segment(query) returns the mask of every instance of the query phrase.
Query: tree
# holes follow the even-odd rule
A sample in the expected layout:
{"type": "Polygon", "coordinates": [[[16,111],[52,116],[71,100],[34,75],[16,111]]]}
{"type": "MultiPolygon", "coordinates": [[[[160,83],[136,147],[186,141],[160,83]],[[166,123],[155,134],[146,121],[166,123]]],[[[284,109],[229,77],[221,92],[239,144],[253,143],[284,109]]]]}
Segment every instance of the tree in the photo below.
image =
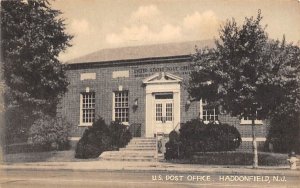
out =
{"type": "MultiPolygon", "coordinates": [[[[279,40],[271,41],[269,45],[270,46],[269,50],[270,58],[272,62],[273,70],[273,74],[265,78],[266,82],[271,83],[277,87],[276,91],[274,88],[273,93],[277,92],[276,94],[280,100],[275,107],[271,116],[271,127],[267,139],[267,143],[271,143],[275,152],[288,152],[295,151],[300,152],[299,148],[300,140],[300,70],[300,47],[290,44],[286,44],[284,37],[281,43],[279,40]]],[[[266,95],[263,99],[264,101],[268,101],[268,97],[266,95]]]]}
{"type": "Polygon", "coordinates": [[[58,59],[59,53],[67,48],[70,44],[71,36],[65,33],[64,19],[59,18],[61,12],[57,10],[53,10],[47,0],[30,0],[26,1],[17,0],[15,1],[1,1],[1,45],[5,84],[8,86],[7,97],[7,106],[12,105],[16,105],[23,108],[30,109],[27,111],[41,111],[47,114],[55,115],[57,105],[59,101],[59,97],[66,92],[68,83],[65,73],[65,66],[60,63],[58,59]]]}
{"type": "Polygon", "coordinates": [[[293,104],[292,101],[296,99],[299,100],[289,89],[293,86],[295,92],[295,83],[297,72],[299,73],[299,48],[291,45],[287,46],[284,39],[282,42],[269,40],[268,35],[265,31],[265,27],[262,27],[260,23],[262,19],[261,13],[259,10],[257,17],[245,18],[245,22],[242,26],[238,26],[234,19],[226,23],[220,30],[220,39],[216,41],[216,48],[210,49],[196,49],[196,53],[192,56],[195,63],[195,71],[191,73],[188,89],[191,96],[196,99],[205,99],[211,102],[210,104],[214,106],[221,106],[223,110],[234,116],[249,117],[252,121],[253,153],[254,151],[253,167],[258,167],[258,162],[257,147],[255,133],[255,119],[260,118],[265,118],[274,116],[280,107],[284,106],[284,104],[290,104],[288,108],[291,112],[293,104]],[[284,101],[290,97],[292,102],[284,101]],[[290,57],[286,59],[281,58],[286,56],[290,57]]]}
{"type": "Polygon", "coordinates": [[[65,33],[65,27],[64,20],[60,18],[61,12],[51,8],[48,0],[30,0],[26,1],[18,0],[10,1],[1,1],[1,53],[2,70],[5,87],[5,91],[4,95],[5,101],[5,105],[7,136],[13,139],[17,138],[26,137],[26,132],[33,122],[39,117],[41,113],[52,116],[56,115],[56,107],[60,98],[67,90],[68,82],[65,73],[65,66],[59,62],[58,57],[59,53],[65,50],[70,44],[71,36],[65,33]],[[14,121],[7,119],[9,117],[13,117],[14,121]],[[10,131],[15,131],[16,135],[10,131]]]}

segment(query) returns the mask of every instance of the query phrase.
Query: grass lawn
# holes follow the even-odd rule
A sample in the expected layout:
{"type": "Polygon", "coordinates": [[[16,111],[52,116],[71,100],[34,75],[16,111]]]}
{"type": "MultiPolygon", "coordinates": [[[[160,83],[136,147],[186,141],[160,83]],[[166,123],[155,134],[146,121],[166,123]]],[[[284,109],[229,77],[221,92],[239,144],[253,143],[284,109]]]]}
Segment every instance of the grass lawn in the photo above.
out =
{"type": "MultiPolygon", "coordinates": [[[[192,164],[215,165],[252,165],[253,155],[251,152],[209,152],[205,153],[198,153],[194,155],[192,159],[179,159],[167,161],[169,162],[185,164],[192,164]]],[[[4,162],[9,163],[39,162],[70,162],[93,161],[97,161],[99,158],[91,159],[77,159],[73,156],[75,151],[71,149],[72,150],[62,151],[36,152],[18,153],[4,155],[4,162]]],[[[259,165],[264,166],[275,166],[288,165],[288,160],[287,162],[288,154],[269,153],[261,152],[259,154],[259,165]]]]}
{"type": "MultiPolygon", "coordinates": [[[[169,162],[180,163],[196,164],[213,165],[252,165],[253,163],[253,153],[249,152],[241,152],[232,151],[228,152],[216,152],[198,153],[193,156],[192,159],[188,159],[172,160],[169,162]]],[[[259,165],[264,166],[277,166],[288,165],[288,160],[287,162],[288,155],[286,154],[272,153],[263,152],[259,152],[258,155],[258,161],[259,165]]]]}
{"type": "Polygon", "coordinates": [[[73,150],[68,150],[64,151],[59,151],[39,152],[33,152],[21,153],[7,154],[3,156],[4,160],[4,162],[9,163],[15,163],[34,162],[62,162],[91,161],[96,161],[99,159],[77,159],[74,157],[75,151],[73,150]]]}

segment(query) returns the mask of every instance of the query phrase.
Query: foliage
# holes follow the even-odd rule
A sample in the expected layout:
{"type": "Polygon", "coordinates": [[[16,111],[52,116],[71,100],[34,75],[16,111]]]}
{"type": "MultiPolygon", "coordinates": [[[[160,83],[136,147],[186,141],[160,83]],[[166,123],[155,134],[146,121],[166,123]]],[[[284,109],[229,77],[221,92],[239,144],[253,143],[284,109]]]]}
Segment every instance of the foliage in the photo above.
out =
{"type": "Polygon", "coordinates": [[[34,111],[41,111],[47,114],[54,116],[59,97],[66,92],[68,83],[65,73],[65,66],[61,64],[57,58],[60,52],[65,50],[70,45],[69,43],[72,37],[64,32],[65,29],[64,20],[60,18],[61,12],[51,8],[47,0],[28,0],[27,2],[19,0],[13,1],[1,1],[1,47],[3,60],[4,78],[5,82],[8,87],[6,95],[9,96],[6,106],[12,105],[18,105],[26,107],[30,107],[34,111]]]}
{"type": "Polygon", "coordinates": [[[240,134],[236,128],[227,124],[219,124],[213,123],[205,124],[202,120],[198,119],[194,119],[183,124],[179,131],[180,131],[179,138],[174,133],[170,134],[170,141],[166,145],[167,148],[166,159],[179,158],[189,158],[196,152],[224,151],[230,151],[234,150],[239,147],[241,142],[241,138],[240,134]]]}
{"type": "MultiPolygon", "coordinates": [[[[192,72],[189,83],[188,91],[193,98],[198,99],[206,99],[214,106],[219,106],[228,113],[235,116],[245,116],[251,118],[252,120],[257,118],[262,119],[266,118],[275,119],[279,116],[288,116],[293,121],[283,118],[288,121],[280,124],[296,123],[300,113],[300,48],[292,44],[287,44],[284,37],[282,41],[269,39],[264,27],[260,25],[262,18],[260,10],[256,18],[245,18],[245,22],[242,26],[238,26],[235,20],[229,21],[221,28],[219,40],[216,40],[216,48],[210,49],[197,49],[193,56],[193,60],[195,64],[195,71],[192,72]],[[256,113],[258,109],[260,113],[256,113]]],[[[289,138],[293,143],[299,136],[299,125],[292,125],[292,127],[296,127],[295,132],[298,132],[298,136],[294,137],[288,137],[288,135],[293,135],[292,130],[284,136],[289,138]]],[[[277,126],[277,128],[283,130],[285,126],[277,126]]]]}
{"type": "Polygon", "coordinates": [[[236,128],[227,124],[222,124],[210,123],[206,124],[202,121],[198,119],[194,119],[187,122],[180,128],[180,139],[186,154],[189,155],[194,152],[203,151],[201,152],[216,151],[229,151],[234,150],[240,146],[241,140],[241,136],[236,128]]]}
{"type": "Polygon", "coordinates": [[[181,157],[180,152],[181,147],[178,133],[175,131],[171,131],[169,135],[169,141],[166,143],[165,148],[166,146],[165,159],[167,160],[180,158],[181,157]]]}
{"type": "Polygon", "coordinates": [[[77,144],[75,154],[75,158],[80,158],[84,159],[89,158],[94,158],[99,157],[99,156],[103,151],[110,150],[111,148],[111,140],[109,137],[109,131],[108,127],[105,122],[102,118],[100,118],[93,123],[93,126],[86,129],[83,135],[77,144]]]}
{"type": "Polygon", "coordinates": [[[5,117],[6,126],[5,135],[6,144],[18,143],[22,143],[27,142],[28,137],[29,133],[29,130],[34,121],[40,117],[36,115],[28,115],[28,113],[26,109],[18,107],[11,107],[6,109],[4,117],[5,117]]]}
{"type": "Polygon", "coordinates": [[[295,151],[300,152],[299,148],[300,140],[300,101],[300,48],[291,44],[286,44],[284,39],[281,43],[279,40],[270,42],[269,46],[270,52],[269,56],[273,63],[273,68],[274,72],[267,77],[265,82],[269,83],[268,88],[274,88],[265,94],[261,93],[260,95],[265,102],[270,103],[274,102],[276,105],[271,116],[271,126],[267,140],[267,144],[271,143],[275,152],[286,152],[295,151]],[[276,102],[269,99],[274,98],[276,95],[276,102]]]}
{"type": "MultiPolygon", "coordinates": [[[[228,151],[225,151],[223,152],[204,152],[206,153],[201,152],[195,153],[191,159],[177,159],[173,160],[174,162],[181,163],[193,164],[212,165],[247,165],[247,166],[252,164],[252,158],[253,154],[250,152],[228,151]]],[[[289,157],[285,154],[268,153],[264,152],[259,152],[258,155],[258,164],[264,166],[287,166],[288,164],[287,157],[289,157]]]]}
{"type": "MultiPolygon", "coordinates": [[[[228,21],[223,28],[221,28],[219,41],[217,40],[215,49],[210,49],[198,50],[194,56],[194,60],[196,63],[196,71],[191,74],[189,92],[193,98],[201,99],[199,98],[207,99],[220,105],[229,112],[234,115],[239,115],[245,113],[245,115],[250,115],[259,106],[255,104],[264,105],[263,101],[259,101],[258,93],[263,93],[267,89],[264,87],[263,79],[268,67],[266,53],[266,46],[268,39],[268,37],[263,28],[261,27],[260,22],[262,18],[260,12],[255,20],[253,17],[245,19],[245,23],[239,28],[234,20],[228,21]],[[210,80],[212,84],[205,84],[210,80]]],[[[266,105],[262,107],[265,109],[266,105]]]]}
{"type": "Polygon", "coordinates": [[[44,149],[47,150],[56,149],[60,150],[65,149],[68,147],[69,143],[68,139],[70,127],[71,127],[71,124],[69,123],[64,119],[58,118],[54,118],[50,116],[46,115],[43,116],[43,117],[36,120],[30,128],[28,141],[29,143],[44,149]]]}
{"type": "Polygon", "coordinates": [[[122,123],[118,121],[113,121],[115,122],[112,122],[110,126],[109,126],[112,143],[112,145],[116,148],[120,148],[126,146],[129,141],[131,140],[132,136],[128,128],[122,124],[122,123]]]}
{"type": "Polygon", "coordinates": [[[271,125],[265,146],[267,150],[282,153],[289,153],[292,151],[296,151],[294,152],[300,153],[300,149],[299,147],[300,143],[299,132],[300,116],[297,118],[291,118],[288,116],[278,115],[280,116],[274,117],[271,121],[271,125]],[[271,145],[272,147],[269,146],[271,145]]]}
{"type": "Polygon", "coordinates": [[[97,158],[102,152],[111,150],[119,148],[124,146],[128,143],[131,138],[131,134],[124,125],[118,122],[113,122],[108,126],[102,118],[100,118],[94,122],[92,126],[85,130],[83,135],[77,144],[75,153],[75,157],[84,159],[91,158],[97,158]]]}

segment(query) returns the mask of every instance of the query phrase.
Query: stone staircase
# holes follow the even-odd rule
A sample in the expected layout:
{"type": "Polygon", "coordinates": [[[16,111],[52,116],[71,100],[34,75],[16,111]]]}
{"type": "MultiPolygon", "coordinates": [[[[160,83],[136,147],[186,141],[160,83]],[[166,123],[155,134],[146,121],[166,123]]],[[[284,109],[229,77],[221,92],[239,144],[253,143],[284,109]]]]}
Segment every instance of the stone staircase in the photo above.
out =
{"type": "Polygon", "coordinates": [[[119,151],[107,151],[102,153],[99,158],[105,160],[109,160],[130,161],[154,161],[156,160],[155,156],[156,150],[156,139],[154,138],[136,138],[136,137],[131,139],[131,140],[125,148],[120,148],[119,151]]]}

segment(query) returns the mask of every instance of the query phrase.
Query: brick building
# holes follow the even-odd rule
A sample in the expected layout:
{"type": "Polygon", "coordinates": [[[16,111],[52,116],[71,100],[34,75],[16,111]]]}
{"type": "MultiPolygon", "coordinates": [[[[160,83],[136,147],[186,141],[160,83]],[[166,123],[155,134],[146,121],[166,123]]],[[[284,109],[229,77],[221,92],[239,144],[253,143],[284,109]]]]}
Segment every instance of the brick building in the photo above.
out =
{"type": "MultiPolygon", "coordinates": [[[[192,119],[199,117],[205,121],[216,120],[233,125],[241,132],[243,142],[240,148],[243,149],[251,147],[251,121],[218,113],[216,109],[207,109],[204,101],[190,101],[189,96],[185,88],[189,78],[189,74],[193,68],[191,65],[191,54],[195,52],[195,46],[201,48],[205,46],[211,47],[215,44],[211,40],[201,41],[153,45],[107,49],[102,50],[67,62],[68,66],[67,76],[68,76],[70,83],[68,90],[62,101],[60,109],[62,116],[66,117],[73,124],[71,136],[73,140],[78,140],[81,136],[86,127],[91,126],[94,119],[101,116],[108,123],[115,120],[120,120],[126,125],[135,126],[138,131],[137,136],[146,137],[153,137],[158,133],[162,133],[166,134],[175,129],[179,130],[180,124],[192,119]]],[[[256,134],[257,140],[261,143],[265,141],[268,127],[265,121],[257,120],[256,134]]]]}

